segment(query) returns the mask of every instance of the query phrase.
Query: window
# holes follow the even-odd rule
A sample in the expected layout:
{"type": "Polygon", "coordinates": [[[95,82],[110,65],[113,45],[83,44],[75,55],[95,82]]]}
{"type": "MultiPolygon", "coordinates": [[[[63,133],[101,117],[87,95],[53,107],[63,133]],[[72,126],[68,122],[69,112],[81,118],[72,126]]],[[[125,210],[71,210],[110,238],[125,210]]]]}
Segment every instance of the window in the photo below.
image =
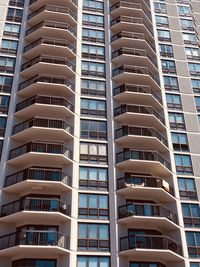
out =
{"type": "Polygon", "coordinates": [[[105,51],[104,47],[100,46],[88,45],[83,44],[82,47],[82,56],[83,58],[94,59],[104,60],[105,56],[105,51]]]}
{"type": "Polygon", "coordinates": [[[181,99],[180,95],[174,94],[166,94],[167,106],[169,109],[180,110],[182,109],[181,99]]]}
{"type": "Polygon", "coordinates": [[[1,156],[3,148],[3,140],[0,140],[0,159],[1,157],[1,156]]]}
{"type": "Polygon", "coordinates": [[[84,12],[83,17],[83,25],[98,27],[104,27],[104,18],[103,16],[88,14],[86,14],[84,12]]]}
{"type": "Polygon", "coordinates": [[[195,93],[200,93],[200,80],[194,79],[190,80],[192,81],[192,86],[194,94],[195,93]]]}
{"type": "Polygon", "coordinates": [[[103,257],[99,256],[101,257],[95,256],[78,256],[78,266],[76,267],[110,267],[110,258],[108,257],[103,257]]]}
{"type": "Polygon", "coordinates": [[[163,41],[170,42],[171,40],[171,38],[170,31],[162,30],[157,30],[158,38],[159,41],[163,41]]]}
{"type": "Polygon", "coordinates": [[[193,171],[191,159],[190,155],[175,154],[174,157],[175,155],[175,161],[177,174],[188,175],[193,175],[193,171]]]}
{"type": "Polygon", "coordinates": [[[9,76],[4,76],[0,75],[0,90],[1,92],[10,93],[11,91],[13,78],[9,76]]]}
{"type": "Polygon", "coordinates": [[[106,92],[106,85],[105,81],[91,80],[86,79],[82,79],[81,82],[81,93],[86,95],[99,96],[104,96],[105,98],[106,92]]]}
{"type": "Polygon", "coordinates": [[[193,31],[194,29],[194,24],[193,20],[183,19],[181,17],[180,21],[181,27],[182,30],[186,30],[193,31]]]}
{"type": "Polygon", "coordinates": [[[154,9],[156,13],[161,13],[166,14],[167,13],[166,4],[164,3],[154,3],[154,9]]]}
{"type": "Polygon", "coordinates": [[[87,143],[81,143],[80,146],[80,158],[81,162],[86,163],[90,163],[107,164],[107,147],[105,144],[87,143]]]}
{"type": "Polygon", "coordinates": [[[82,75],[94,77],[98,77],[105,78],[105,65],[104,63],[100,63],[92,62],[82,61],[82,75]]]}
{"type": "Polygon", "coordinates": [[[23,10],[19,9],[12,8],[8,8],[8,10],[6,20],[11,21],[17,22],[21,22],[22,20],[23,10]]]}
{"type": "Polygon", "coordinates": [[[187,58],[187,59],[194,60],[200,60],[200,50],[197,48],[186,47],[185,50],[187,58]]]}
{"type": "Polygon", "coordinates": [[[200,112],[200,97],[195,97],[195,102],[197,111],[200,112]]]}
{"type": "Polygon", "coordinates": [[[2,57],[0,55],[0,70],[1,72],[14,73],[15,60],[14,58],[2,57]]]}
{"type": "Polygon", "coordinates": [[[13,24],[7,23],[5,23],[3,35],[5,36],[16,37],[18,38],[20,33],[20,25],[13,24]]]}
{"type": "Polygon", "coordinates": [[[9,96],[1,95],[0,96],[0,113],[7,113],[8,111],[9,104],[10,98],[9,96]]]}
{"type": "Polygon", "coordinates": [[[200,64],[196,63],[188,63],[188,64],[190,75],[195,76],[200,76],[200,64]]]}
{"type": "Polygon", "coordinates": [[[173,57],[173,50],[172,45],[161,44],[159,45],[160,51],[160,55],[164,57],[173,57]]]}
{"type": "Polygon", "coordinates": [[[178,14],[181,16],[189,16],[190,18],[191,14],[191,11],[189,6],[178,6],[178,14]]]}
{"type": "Polygon", "coordinates": [[[168,76],[164,76],[164,85],[166,90],[176,91],[180,91],[179,90],[178,80],[177,77],[168,76]]]}
{"type": "Polygon", "coordinates": [[[82,33],[82,37],[83,41],[86,41],[98,43],[104,43],[104,32],[99,30],[91,29],[89,29],[83,28],[82,33]]]}
{"type": "Polygon", "coordinates": [[[156,25],[159,27],[168,27],[169,25],[168,18],[163,16],[156,16],[156,25]]]}
{"type": "Polygon", "coordinates": [[[81,114],[83,115],[96,116],[101,117],[105,117],[106,115],[106,102],[102,100],[86,99],[81,99],[81,114]]]}
{"type": "Polygon", "coordinates": [[[199,258],[200,256],[200,232],[186,232],[186,236],[188,248],[188,252],[190,257],[193,258],[199,258]]]}
{"type": "Polygon", "coordinates": [[[162,71],[165,73],[176,73],[175,61],[165,60],[161,60],[162,66],[162,71]]]}
{"type": "Polygon", "coordinates": [[[56,267],[57,265],[57,260],[51,259],[19,259],[21,260],[17,260],[12,263],[12,267],[25,267],[29,266],[34,267],[56,267]]]}
{"type": "Polygon", "coordinates": [[[90,139],[106,140],[107,136],[107,124],[105,121],[89,120],[81,120],[81,135],[80,133],[81,138],[90,139]]]}
{"type": "Polygon", "coordinates": [[[10,0],[9,3],[10,6],[24,7],[24,1],[26,0],[10,0]]]}
{"type": "Polygon", "coordinates": [[[171,130],[172,129],[181,130],[185,130],[185,126],[184,117],[182,113],[174,113],[170,112],[168,113],[170,125],[171,130]]]}
{"type": "Polygon", "coordinates": [[[189,44],[194,45],[198,44],[198,39],[196,35],[195,34],[183,33],[182,34],[183,40],[185,44],[189,44]]]}
{"type": "Polygon", "coordinates": [[[91,224],[79,223],[78,228],[78,248],[82,250],[86,250],[103,251],[109,251],[109,246],[110,248],[109,241],[109,225],[107,224],[91,224]]]}
{"type": "Polygon", "coordinates": [[[198,204],[190,204],[182,203],[182,208],[184,223],[185,227],[200,227],[200,208],[198,204]]]}
{"type": "Polygon", "coordinates": [[[91,0],[84,0],[83,3],[83,10],[91,11],[94,12],[98,12],[103,13],[104,9],[104,3],[99,1],[91,0]]]}
{"type": "Polygon", "coordinates": [[[9,40],[2,39],[1,47],[0,52],[3,53],[11,54],[15,54],[17,53],[17,49],[18,43],[17,41],[9,40]]]}
{"type": "Polygon", "coordinates": [[[191,178],[178,178],[178,182],[180,198],[183,199],[193,200],[197,200],[197,194],[196,189],[195,180],[191,178]]]}
{"type": "Polygon", "coordinates": [[[172,138],[173,146],[174,150],[179,151],[189,151],[188,141],[187,136],[185,133],[172,133],[172,138]]]}
{"type": "Polygon", "coordinates": [[[190,263],[190,267],[200,267],[200,263],[190,263]]]}
{"type": "Polygon", "coordinates": [[[108,199],[108,195],[92,194],[79,194],[79,218],[83,218],[98,219],[108,219],[109,215],[108,199]]]}

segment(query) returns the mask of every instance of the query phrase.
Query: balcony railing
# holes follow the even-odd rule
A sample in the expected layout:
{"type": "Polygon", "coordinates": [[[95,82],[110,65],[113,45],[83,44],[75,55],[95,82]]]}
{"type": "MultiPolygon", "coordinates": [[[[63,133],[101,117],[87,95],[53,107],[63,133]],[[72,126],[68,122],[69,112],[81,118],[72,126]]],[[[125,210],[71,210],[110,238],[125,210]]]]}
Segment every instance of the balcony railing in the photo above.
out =
{"type": "Polygon", "coordinates": [[[151,177],[139,175],[131,175],[131,177],[126,176],[118,179],[117,182],[117,188],[118,190],[126,188],[130,186],[137,187],[141,187],[160,188],[164,189],[164,190],[172,195],[174,195],[174,192],[172,187],[164,180],[160,178],[155,177],[151,177]]]}
{"type": "Polygon", "coordinates": [[[146,50],[138,49],[124,47],[112,53],[112,59],[113,59],[122,55],[130,55],[140,57],[145,57],[149,59],[157,69],[157,61],[154,57],[153,59],[146,50]]]}
{"type": "Polygon", "coordinates": [[[160,121],[164,124],[165,122],[163,115],[160,115],[163,113],[158,113],[155,109],[150,106],[146,106],[132,105],[128,105],[124,104],[114,109],[114,116],[118,116],[120,115],[128,112],[131,113],[146,114],[153,115],[160,121]]]}
{"type": "Polygon", "coordinates": [[[140,85],[134,84],[124,84],[119,86],[115,88],[114,89],[114,96],[118,95],[125,92],[129,92],[145,94],[149,94],[153,95],[162,105],[162,100],[161,96],[156,93],[151,87],[147,86],[140,85]]]}
{"type": "Polygon", "coordinates": [[[76,31],[70,26],[66,23],[58,22],[56,22],[45,20],[36,25],[26,31],[26,36],[27,36],[39,29],[43,27],[57,29],[61,29],[67,31],[69,31],[72,35],[76,36],[76,31]]]}
{"type": "Polygon", "coordinates": [[[17,157],[26,153],[32,152],[49,154],[53,154],[66,156],[67,158],[72,159],[73,154],[72,151],[63,145],[59,144],[45,143],[36,143],[30,142],[30,143],[23,145],[11,150],[10,151],[9,159],[12,159],[17,157]]]}
{"type": "Polygon", "coordinates": [[[59,106],[63,106],[67,108],[71,111],[73,112],[74,107],[71,102],[64,98],[54,97],[44,96],[38,95],[40,96],[34,96],[25,100],[21,102],[16,105],[16,112],[17,112],[25,108],[35,104],[53,105],[59,106]]]}
{"type": "Polygon", "coordinates": [[[115,138],[117,139],[126,136],[130,135],[137,136],[141,136],[156,137],[158,139],[166,146],[168,145],[167,139],[163,136],[156,130],[153,128],[146,128],[136,127],[126,126],[122,126],[122,128],[115,130],[115,138]]]}
{"type": "MultiPolygon", "coordinates": [[[[36,2],[41,0],[30,0],[30,5],[31,5],[36,2]]],[[[67,0],[73,3],[77,6],[77,0],[67,0]]]]}
{"type": "Polygon", "coordinates": [[[70,81],[64,77],[55,76],[41,75],[37,75],[19,84],[19,91],[33,84],[38,83],[48,83],[56,85],[56,84],[61,85],[65,85],[70,88],[70,89],[74,91],[74,84],[70,81]]]}
{"type": "Polygon", "coordinates": [[[150,45],[153,50],[155,50],[155,44],[153,43],[152,42],[149,38],[142,33],[130,32],[122,31],[116,34],[111,37],[111,42],[113,42],[121,38],[126,38],[138,40],[144,40],[150,45]]]}
{"type": "Polygon", "coordinates": [[[132,203],[118,207],[118,217],[119,219],[124,218],[131,216],[139,216],[158,217],[163,217],[168,219],[175,223],[177,223],[177,218],[175,214],[174,214],[168,209],[165,206],[157,204],[141,203],[132,203]]]}
{"type": "Polygon", "coordinates": [[[112,73],[113,77],[122,73],[125,73],[138,74],[142,76],[144,75],[148,75],[159,85],[160,85],[160,81],[158,77],[153,74],[149,69],[149,68],[137,66],[125,65],[123,65],[119,67],[115,69],[114,69],[112,73]]]}
{"type": "Polygon", "coordinates": [[[29,180],[38,181],[57,182],[61,182],[69,186],[71,186],[71,177],[64,173],[63,173],[61,169],[51,169],[45,168],[35,167],[33,168],[29,168],[24,170],[10,175],[6,177],[5,182],[5,187],[11,186],[12,185],[17,184],[21,182],[29,180]]]}
{"type": "Polygon", "coordinates": [[[7,216],[16,213],[23,211],[29,211],[48,212],[59,212],[65,214],[65,215],[70,216],[70,206],[65,203],[65,202],[55,198],[46,198],[26,197],[26,198],[16,201],[3,205],[2,204],[1,213],[1,217],[7,216]]]}
{"type": "Polygon", "coordinates": [[[32,49],[37,46],[42,44],[47,45],[49,45],[56,46],[69,48],[71,51],[75,53],[76,51],[75,47],[69,42],[65,40],[61,39],[46,38],[45,36],[45,38],[41,38],[28,45],[24,47],[24,53],[32,49]]]}
{"type": "Polygon", "coordinates": [[[23,230],[16,233],[13,233],[6,235],[0,237],[0,250],[6,249],[12,247],[21,245],[26,246],[53,246],[62,248],[67,249],[69,248],[69,238],[60,233],[52,231],[23,230]]]}
{"type": "Polygon", "coordinates": [[[124,16],[120,16],[112,20],[110,24],[111,24],[111,27],[121,22],[124,23],[138,24],[143,25],[148,29],[152,36],[153,38],[153,27],[152,25],[147,23],[141,18],[135,17],[124,16]]]}
{"type": "Polygon", "coordinates": [[[68,14],[75,20],[77,20],[77,17],[74,12],[73,12],[68,8],[63,7],[59,6],[49,5],[45,5],[43,6],[37,10],[33,12],[30,15],[29,13],[28,20],[29,20],[40,13],[44,11],[48,11],[53,12],[64,14],[68,14]]]}
{"type": "Polygon", "coordinates": [[[61,65],[69,67],[72,71],[75,71],[75,65],[70,61],[66,58],[58,57],[54,57],[43,55],[41,55],[23,64],[21,68],[21,71],[23,71],[29,68],[38,63],[47,63],[52,64],[61,65]]]}
{"type": "Polygon", "coordinates": [[[151,13],[146,11],[143,6],[143,5],[140,4],[127,2],[123,1],[119,1],[119,2],[115,4],[112,7],[111,5],[110,12],[111,12],[116,9],[121,7],[124,8],[128,8],[142,10],[151,21],[151,13]]]}
{"type": "Polygon", "coordinates": [[[71,134],[73,134],[73,129],[67,122],[60,120],[55,120],[39,118],[32,118],[14,126],[13,129],[13,135],[25,130],[32,127],[38,127],[49,128],[58,129],[62,129],[66,131],[71,134]]]}
{"type": "Polygon", "coordinates": [[[126,237],[120,238],[120,251],[135,249],[143,249],[158,250],[169,250],[173,252],[182,256],[182,249],[180,244],[174,241],[167,237],[158,235],[142,235],[136,234],[134,235],[130,235],[126,237]]]}
{"type": "Polygon", "coordinates": [[[151,151],[133,150],[126,150],[128,151],[123,151],[116,154],[116,162],[119,163],[127,160],[152,161],[157,161],[161,163],[163,165],[170,170],[171,168],[170,163],[163,157],[158,153],[156,152],[151,151]]]}

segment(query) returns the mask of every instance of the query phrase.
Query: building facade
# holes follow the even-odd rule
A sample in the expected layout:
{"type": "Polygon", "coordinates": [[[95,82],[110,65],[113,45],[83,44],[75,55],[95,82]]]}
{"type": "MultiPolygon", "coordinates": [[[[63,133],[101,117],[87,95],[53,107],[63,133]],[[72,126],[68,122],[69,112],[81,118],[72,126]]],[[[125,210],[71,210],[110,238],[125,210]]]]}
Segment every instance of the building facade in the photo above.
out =
{"type": "Polygon", "coordinates": [[[0,266],[5,267],[200,267],[200,0],[109,0],[0,0],[0,152],[1,156],[0,171],[0,266]]]}

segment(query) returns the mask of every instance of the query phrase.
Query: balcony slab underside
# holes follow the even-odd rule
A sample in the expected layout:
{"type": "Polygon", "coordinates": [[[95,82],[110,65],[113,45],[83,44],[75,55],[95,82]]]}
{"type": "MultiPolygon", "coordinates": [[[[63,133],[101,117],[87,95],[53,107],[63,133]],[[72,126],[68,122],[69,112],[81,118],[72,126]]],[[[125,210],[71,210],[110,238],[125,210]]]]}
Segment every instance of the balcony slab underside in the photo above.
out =
{"type": "Polygon", "coordinates": [[[142,136],[127,135],[116,139],[116,141],[115,142],[120,145],[124,147],[134,148],[135,149],[142,149],[153,150],[157,151],[161,153],[169,151],[168,150],[168,148],[158,139],[156,137],[142,136]]]}
{"type": "Polygon", "coordinates": [[[67,131],[63,129],[51,128],[34,127],[30,127],[30,128],[24,130],[12,136],[12,139],[16,141],[21,141],[26,142],[34,140],[41,140],[45,138],[45,141],[53,141],[57,142],[58,140],[63,141],[73,138],[73,136],[67,131]]]}
{"type": "Polygon", "coordinates": [[[132,249],[128,250],[119,252],[119,255],[126,257],[130,260],[137,260],[144,261],[144,255],[145,257],[145,261],[153,261],[157,262],[159,258],[159,261],[163,261],[167,263],[174,262],[180,262],[184,260],[180,255],[173,252],[169,250],[162,250],[156,249],[158,250],[148,249],[132,249]]]}
{"type": "Polygon", "coordinates": [[[134,228],[139,229],[141,228],[141,224],[144,229],[152,229],[152,227],[164,232],[166,231],[167,232],[174,231],[179,229],[178,225],[177,225],[171,221],[167,218],[163,217],[159,217],[141,216],[136,216],[132,215],[134,216],[130,216],[123,218],[119,219],[118,222],[130,228],[134,228]]]}
{"type": "Polygon", "coordinates": [[[130,199],[134,196],[135,198],[143,200],[145,195],[145,199],[149,200],[153,200],[159,203],[169,202],[173,202],[176,201],[175,197],[174,197],[165,190],[161,188],[157,188],[138,186],[131,185],[117,191],[117,193],[121,196],[128,198],[126,199],[130,199]]]}
{"type": "Polygon", "coordinates": [[[152,161],[138,160],[128,159],[130,160],[125,160],[121,162],[116,164],[116,168],[117,167],[120,169],[136,173],[145,173],[143,172],[149,173],[156,176],[160,176],[167,177],[171,175],[171,174],[170,170],[165,167],[164,165],[157,161],[152,161]]]}
{"type": "Polygon", "coordinates": [[[36,10],[45,5],[45,4],[50,5],[54,5],[56,4],[56,6],[60,6],[67,7],[71,9],[76,11],[77,10],[77,6],[72,2],[74,1],[68,0],[64,0],[66,1],[60,0],[56,0],[56,2],[55,4],[55,0],[38,0],[34,2],[30,7],[31,10],[36,10]]]}
{"type": "Polygon", "coordinates": [[[66,85],[54,84],[50,83],[36,82],[38,83],[34,83],[18,91],[18,95],[19,95],[25,98],[31,97],[38,94],[42,92],[42,93],[46,95],[57,96],[68,97],[74,95],[74,92],[66,85]]]}
{"type": "Polygon", "coordinates": [[[70,217],[59,212],[55,212],[37,211],[30,211],[26,210],[28,211],[23,211],[11,214],[12,215],[5,216],[0,218],[0,223],[21,224],[19,223],[28,224],[31,222],[33,224],[40,224],[43,220],[43,222],[48,221],[52,223],[52,224],[55,223],[66,222],[70,220],[70,217]]]}
{"type": "Polygon", "coordinates": [[[39,103],[35,103],[35,104],[29,106],[16,112],[15,115],[16,116],[20,118],[28,119],[34,117],[40,117],[55,118],[59,119],[60,118],[64,118],[73,116],[73,112],[68,109],[67,107],[58,105],[51,105],[39,103]]]}
{"type": "Polygon", "coordinates": [[[71,190],[71,187],[63,183],[64,182],[51,181],[27,180],[20,182],[7,187],[5,187],[2,189],[4,192],[11,193],[19,194],[19,195],[23,193],[24,196],[25,192],[29,193],[31,192],[40,193],[40,194],[48,192],[52,194],[56,193],[67,192],[71,190]]]}

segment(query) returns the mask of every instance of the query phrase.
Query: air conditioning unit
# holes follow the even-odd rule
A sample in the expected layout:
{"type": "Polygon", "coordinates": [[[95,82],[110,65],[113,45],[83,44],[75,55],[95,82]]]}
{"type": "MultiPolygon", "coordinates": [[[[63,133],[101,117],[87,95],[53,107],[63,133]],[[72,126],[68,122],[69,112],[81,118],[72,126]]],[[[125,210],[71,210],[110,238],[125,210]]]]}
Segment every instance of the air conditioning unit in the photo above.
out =
{"type": "Polygon", "coordinates": [[[168,193],[170,191],[170,187],[169,183],[163,180],[162,183],[162,188],[166,190],[168,193]]]}

